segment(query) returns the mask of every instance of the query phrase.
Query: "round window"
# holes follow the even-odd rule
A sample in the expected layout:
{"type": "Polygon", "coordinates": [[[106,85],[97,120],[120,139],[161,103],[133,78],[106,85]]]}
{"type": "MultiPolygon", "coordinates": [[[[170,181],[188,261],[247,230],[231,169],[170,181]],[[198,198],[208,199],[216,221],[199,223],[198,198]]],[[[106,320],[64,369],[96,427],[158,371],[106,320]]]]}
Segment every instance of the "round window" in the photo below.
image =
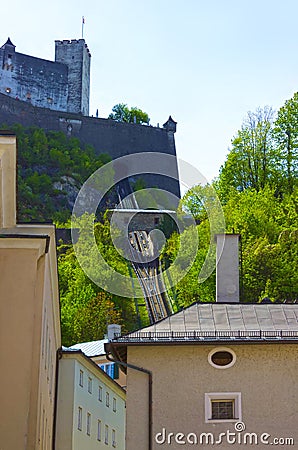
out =
{"type": "Polygon", "coordinates": [[[223,348],[216,348],[218,349],[214,349],[209,353],[208,358],[209,363],[214,367],[222,369],[228,368],[234,365],[235,361],[236,361],[236,357],[235,353],[231,349],[223,348]]]}

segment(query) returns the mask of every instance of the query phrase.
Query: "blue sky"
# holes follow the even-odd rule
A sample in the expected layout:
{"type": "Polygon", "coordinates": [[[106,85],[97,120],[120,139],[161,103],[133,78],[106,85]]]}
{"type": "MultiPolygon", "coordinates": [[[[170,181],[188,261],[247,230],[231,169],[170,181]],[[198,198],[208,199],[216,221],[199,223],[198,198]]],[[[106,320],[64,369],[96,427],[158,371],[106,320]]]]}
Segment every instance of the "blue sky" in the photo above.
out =
{"type": "Polygon", "coordinates": [[[197,0],[92,0],[66,2],[55,0],[49,2],[11,0],[2,5],[0,40],[4,43],[9,35],[17,51],[54,61],[54,41],[58,39],[75,39],[81,37],[81,20],[85,17],[84,37],[91,53],[91,90],[90,113],[94,115],[98,107],[100,117],[107,117],[114,105],[121,102],[139,107],[148,113],[152,125],[163,124],[170,114],[178,123],[176,137],[177,156],[194,165],[209,180],[217,176],[221,165],[225,160],[231,140],[239,128],[247,112],[266,105],[277,109],[298,90],[298,37],[297,28],[298,0],[211,0],[207,1],[197,0]]]}

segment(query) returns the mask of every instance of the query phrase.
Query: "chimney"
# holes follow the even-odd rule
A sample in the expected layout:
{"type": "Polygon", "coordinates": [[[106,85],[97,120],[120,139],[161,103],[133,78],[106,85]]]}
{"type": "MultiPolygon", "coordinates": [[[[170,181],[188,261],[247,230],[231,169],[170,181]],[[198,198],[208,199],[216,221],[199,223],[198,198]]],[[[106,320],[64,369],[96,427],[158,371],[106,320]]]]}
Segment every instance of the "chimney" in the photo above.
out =
{"type": "Polygon", "coordinates": [[[13,132],[1,130],[0,133],[0,228],[13,228],[16,224],[16,137],[13,132]]]}
{"type": "Polygon", "coordinates": [[[240,234],[218,234],[215,236],[216,244],[216,302],[221,303],[239,303],[239,242],[240,234]]]}
{"type": "Polygon", "coordinates": [[[121,326],[116,324],[109,324],[107,328],[107,336],[109,341],[113,340],[115,337],[119,337],[121,334],[121,326]]]}

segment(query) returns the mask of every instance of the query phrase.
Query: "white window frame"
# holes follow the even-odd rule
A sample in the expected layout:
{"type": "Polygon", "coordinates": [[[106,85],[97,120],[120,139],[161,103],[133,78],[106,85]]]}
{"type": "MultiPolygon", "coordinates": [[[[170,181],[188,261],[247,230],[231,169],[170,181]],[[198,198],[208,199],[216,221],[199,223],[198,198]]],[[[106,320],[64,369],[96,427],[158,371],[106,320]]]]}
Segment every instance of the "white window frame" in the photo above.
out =
{"type": "Polygon", "coordinates": [[[79,431],[82,431],[82,407],[78,407],[78,423],[77,427],[79,431]]]}
{"type": "Polygon", "coordinates": [[[92,393],[92,378],[90,377],[88,377],[88,391],[91,395],[92,393]]]}
{"type": "Polygon", "coordinates": [[[108,445],[109,443],[109,429],[108,425],[105,425],[105,444],[108,445]]]}
{"type": "Polygon", "coordinates": [[[109,392],[106,392],[106,406],[109,407],[110,405],[110,397],[109,392]]]}
{"type": "Polygon", "coordinates": [[[235,364],[236,360],[236,355],[234,351],[229,348],[225,347],[217,347],[210,351],[208,355],[208,361],[211,366],[217,369],[227,369],[231,367],[235,364]],[[218,352],[226,352],[230,353],[233,357],[232,361],[228,364],[224,366],[222,366],[215,364],[212,360],[212,356],[218,352]]]}
{"type": "Polygon", "coordinates": [[[84,371],[80,369],[79,374],[79,386],[83,387],[83,381],[84,375],[84,371]]]}
{"type": "Polygon", "coordinates": [[[112,447],[116,448],[116,433],[115,429],[112,429],[112,447]]]}
{"type": "Polygon", "coordinates": [[[98,399],[101,403],[103,399],[103,391],[102,386],[98,386],[98,399]]]}
{"type": "Polygon", "coordinates": [[[116,407],[117,404],[116,399],[117,398],[113,397],[113,412],[116,412],[117,410],[117,405],[116,407]]]}
{"type": "Polygon", "coordinates": [[[101,436],[102,424],[101,420],[98,419],[97,428],[97,440],[100,441],[101,441],[101,436]]]}
{"type": "Polygon", "coordinates": [[[233,422],[242,421],[241,392],[222,392],[220,393],[205,393],[205,423],[214,423],[233,422]],[[212,401],[218,401],[222,401],[220,400],[227,401],[232,400],[234,403],[234,412],[235,418],[231,419],[212,419],[212,401]]]}
{"type": "Polygon", "coordinates": [[[86,433],[89,437],[91,434],[91,413],[89,412],[87,412],[86,421],[86,433]]]}

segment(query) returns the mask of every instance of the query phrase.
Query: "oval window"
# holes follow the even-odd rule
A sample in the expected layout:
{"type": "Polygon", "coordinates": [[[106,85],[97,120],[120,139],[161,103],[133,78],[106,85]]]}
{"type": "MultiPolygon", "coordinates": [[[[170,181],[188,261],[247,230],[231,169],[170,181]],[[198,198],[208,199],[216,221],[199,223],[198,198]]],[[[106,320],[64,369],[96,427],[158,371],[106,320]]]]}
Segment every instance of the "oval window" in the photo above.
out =
{"type": "Polygon", "coordinates": [[[219,368],[228,368],[232,366],[235,362],[236,360],[236,356],[234,352],[232,350],[224,348],[219,348],[211,351],[208,356],[208,360],[210,364],[214,367],[219,368]]]}

